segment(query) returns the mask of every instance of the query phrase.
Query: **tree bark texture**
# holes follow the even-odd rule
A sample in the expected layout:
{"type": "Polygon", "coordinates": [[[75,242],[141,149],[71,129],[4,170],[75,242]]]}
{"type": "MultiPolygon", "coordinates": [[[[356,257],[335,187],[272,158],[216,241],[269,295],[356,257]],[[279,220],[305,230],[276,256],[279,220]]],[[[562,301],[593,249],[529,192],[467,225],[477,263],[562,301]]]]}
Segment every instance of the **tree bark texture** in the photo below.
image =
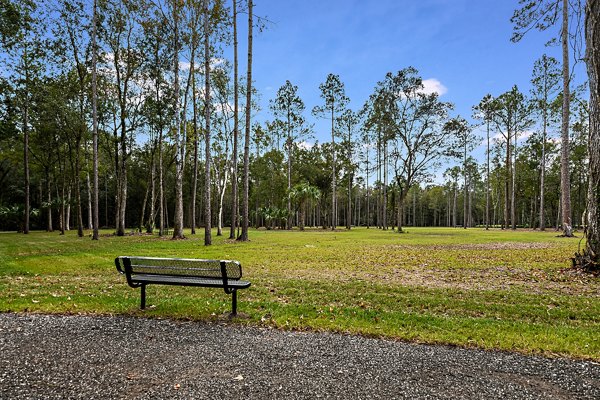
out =
{"type": "Polygon", "coordinates": [[[251,105],[252,83],[252,42],[253,36],[252,32],[253,22],[253,0],[248,0],[248,55],[246,99],[246,116],[244,155],[243,198],[242,221],[242,229],[240,237],[238,239],[241,241],[248,241],[249,213],[249,156],[251,120],[251,105]]]}
{"type": "Polygon", "coordinates": [[[238,185],[238,146],[239,124],[239,92],[238,61],[238,48],[237,25],[237,0],[233,0],[232,4],[233,18],[233,33],[234,55],[234,64],[233,68],[234,78],[234,125],[233,140],[232,163],[232,196],[231,225],[229,239],[235,239],[235,230],[238,224],[238,210],[239,206],[238,185]]]}
{"type": "Polygon", "coordinates": [[[486,199],[485,222],[485,227],[488,231],[490,224],[490,125],[489,120],[486,125],[487,137],[486,162],[486,199]]]}
{"type": "Polygon", "coordinates": [[[94,0],[93,8],[92,37],[92,104],[93,136],[93,220],[93,229],[92,240],[99,240],[99,187],[98,164],[98,126],[97,103],[97,46],[96,42],[97,32],[96,26],[97,22],[97,1],[94,0]]]}
{"type": "Polygon", "coordinates": [[[585,29],[586,45],[586,59],[590,92],[590,123],[588,148],[589,156],[589,180],[587,210],[586,252],[589,258],[590,266],[597,270],[600,263],[600,85],[599,81],[600,77],[600,0],[587,0],[586,7],[585,29]]]}
{"type": "Polygon", "coordinates": [[[180,47],[179,38],[179,28],[178,24],[179,20],[177,0],[173,1],[174,43],[173,69],[174,77],[174,92],[175,130],[176,134],[175,141],[176,172],[175,195],[175,205],[174,220],[173,239],[180,239],[184,238],[183,229],[183,180],[184,160],[185,138],[182,140],[181,125],[180,94],[179,73],[179,52],[180,47]]]}
{"type": "Polygon", "coordinates": [[[204,205],[205,233],[204,244],[207,246],[212,244],[211,225],[211,203],[210,166],[211,162],[210,147],[210,131],[211,127],[210,114],[210,49],[209,11],[208,0],[204,0],[204,50],[205,94],[205,174],[204,205]]]}
{"type": "Polygon", "coordinates": [[[29,234],[30,216],[30,181],[29,158],[29,136],[28,123],[29,125],[28,116],[28,100],[26,97],[25,101],[25,105],[23,115],[23,122],[24,144],[24,163],[25,185],[25,206],[24,215],[23,234],[29,234]]]}
{"type": "Polygon", "coordinates": [[[563,96],[562,115],[561,138],[561,201],[562,225],[563,235],[569,237],[573,236],[571,218],[570,184],[569,165],[569,127],[570,105],[570,82],[569,59],[569,47],[568,14],[569,0],[563,0],[563,16],[561,37],[563,54],[562,64],[563,82],[563,96]]]}

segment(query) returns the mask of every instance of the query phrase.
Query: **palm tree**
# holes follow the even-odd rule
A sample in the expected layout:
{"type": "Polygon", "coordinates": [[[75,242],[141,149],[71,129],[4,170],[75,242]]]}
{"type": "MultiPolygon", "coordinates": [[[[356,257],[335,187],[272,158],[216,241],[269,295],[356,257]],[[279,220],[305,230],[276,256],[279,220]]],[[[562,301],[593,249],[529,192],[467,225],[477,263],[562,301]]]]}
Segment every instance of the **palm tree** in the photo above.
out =
{"type": "Polygon", "coordinates": [[[300,230],[304,230],[305,222],[306,208],[306,204],[308,200],[314,200],[319,199],[321,195],[320,190],[316,187],[309,184],[305,182],[302,182],[292,187],[288,195],[289,199],[294,202],[298,203],[299,217],[299,226],[300,230]]]}

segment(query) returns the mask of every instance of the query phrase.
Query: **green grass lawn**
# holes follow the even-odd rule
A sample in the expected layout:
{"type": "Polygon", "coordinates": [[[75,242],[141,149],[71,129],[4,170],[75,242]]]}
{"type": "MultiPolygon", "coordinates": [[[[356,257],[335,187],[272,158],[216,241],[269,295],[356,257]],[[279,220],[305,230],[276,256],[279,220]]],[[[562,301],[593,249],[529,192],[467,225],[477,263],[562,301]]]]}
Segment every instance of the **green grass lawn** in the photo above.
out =
{"type": "Polygon", "coordinates": [[[271,326],[285,329],[338,331],[426,343],[436,343],[600,360],[600,279],[565,270],[570,265],[569,258],[578,248],[580,238],[558,238],[555,231],[543,232],[437,228],[408,228],[408,234],[359,228],[348,231],[250,231],[250,243],[238,243],[213,235],[213,246],[204,247],[202,235],[187,235],[188,239],[175,241],[155,236],[112,237],[106,232],[98,242],[76,237],[75,231],[61,237],[58,233],[33,232],[29,234],[0,233],[0,312],[86,313],[113,314],[205,320],[224,320],[230,309],[230,297],[221,290],[201,288],[149,286],[147,291],[149,308],[139,311],[139,290],[129,288],[114,266],[114,256],[123,255],[237,259],[243,264],[245,278],[252,282],[252,287],[239,293],[239,316],[233,323],[271,326]]]}

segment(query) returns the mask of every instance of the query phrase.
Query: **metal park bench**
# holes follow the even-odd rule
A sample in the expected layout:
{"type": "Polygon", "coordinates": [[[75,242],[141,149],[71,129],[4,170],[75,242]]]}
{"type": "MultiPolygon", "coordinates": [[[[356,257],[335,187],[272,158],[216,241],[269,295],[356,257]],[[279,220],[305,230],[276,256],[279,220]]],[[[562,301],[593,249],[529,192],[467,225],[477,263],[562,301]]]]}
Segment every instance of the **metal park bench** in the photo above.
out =
{"type": "Polygon", "coordinates": [[[223,260],[189,259],[120,256],[114,259],[118,271],[126,276],[128,285],[134,288],[141,287],[141,309],[145,309],[146,297],[146,286],[150,284],[189,286],[223,288],[226,294],[232,294],[232,316],[237,314],[237,290],[250,287],[250,282],[241,280],[242,274],[242,268],[239,261],[223,260]]]}

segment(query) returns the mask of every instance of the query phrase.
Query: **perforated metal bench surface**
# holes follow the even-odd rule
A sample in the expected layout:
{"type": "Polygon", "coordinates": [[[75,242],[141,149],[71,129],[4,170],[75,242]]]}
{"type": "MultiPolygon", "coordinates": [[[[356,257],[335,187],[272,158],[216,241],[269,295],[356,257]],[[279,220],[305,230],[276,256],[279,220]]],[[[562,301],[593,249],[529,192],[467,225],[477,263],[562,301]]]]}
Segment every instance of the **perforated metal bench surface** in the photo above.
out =
{"type": "Polygon", "coordinates": [[[232,294],[232,315],[237,314],[237,290],[250,287],[250,282],[242,280],[242,267],[238,261],[226,260],[145,257],[129,256],[120,256],[115,258],[115,264],[118,271],[126,276],[128,285],[134,288],[141,287],[141,309],[145,309],[146,297],[146,286],[150,284],[189,286],[223,288],[226,294],[232,294]]]}

